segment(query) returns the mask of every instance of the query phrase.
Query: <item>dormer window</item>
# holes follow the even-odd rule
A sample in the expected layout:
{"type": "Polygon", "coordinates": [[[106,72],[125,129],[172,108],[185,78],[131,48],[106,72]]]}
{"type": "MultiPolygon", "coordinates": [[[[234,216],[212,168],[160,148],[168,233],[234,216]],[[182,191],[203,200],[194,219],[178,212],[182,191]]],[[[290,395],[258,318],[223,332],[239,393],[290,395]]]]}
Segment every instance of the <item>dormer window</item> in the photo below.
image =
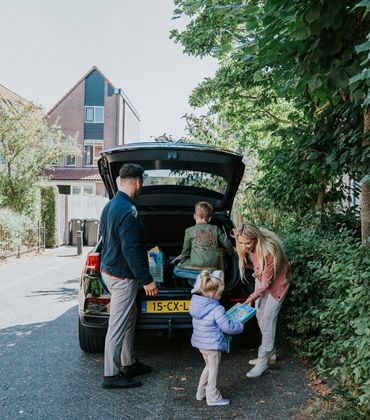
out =
{"type": "Polygon", "coordinates": [[[104,123],[104,107],[102,106],[85,106],[85,123],[104,123]]]}

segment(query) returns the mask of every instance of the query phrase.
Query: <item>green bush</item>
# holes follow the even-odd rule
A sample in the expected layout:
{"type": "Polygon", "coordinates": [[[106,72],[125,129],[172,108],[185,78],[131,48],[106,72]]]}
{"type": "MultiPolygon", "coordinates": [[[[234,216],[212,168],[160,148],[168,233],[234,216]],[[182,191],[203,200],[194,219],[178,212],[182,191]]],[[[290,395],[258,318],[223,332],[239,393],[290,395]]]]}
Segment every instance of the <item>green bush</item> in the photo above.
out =
{"type": "Polygon", "coordinates": [[[8,250],[11,251],[15,251],[19,245],[34,245],[38,239],[35,235],[35,224],[31,218],[22,214],[19,214],[8,208],[2,208],[0,211],[0,251],[8,250]]]}
{"type": "Polygon", "coordinates": [[[370,248],[356,239],[352,233],[343,229],[336,234],[308,228],[296,228],[283,235],[285,248],[292,265],[292,285],[282,312],[281,321],[287,338],[299,351],[302,356],[309,357],[320,374],[330,378],[335,390],[348,401],[355,413],[362,415],[370,412],[370,258],[370,248]]]}
{"type": "Polygon", "coordinates": [[[57,231],[57,192],[57,188],[53,186],[46,187],[41,187],[41,219],[44,224],[45,222],[45,246],[48,248],[52,248],[58,246],[57,231]]]}

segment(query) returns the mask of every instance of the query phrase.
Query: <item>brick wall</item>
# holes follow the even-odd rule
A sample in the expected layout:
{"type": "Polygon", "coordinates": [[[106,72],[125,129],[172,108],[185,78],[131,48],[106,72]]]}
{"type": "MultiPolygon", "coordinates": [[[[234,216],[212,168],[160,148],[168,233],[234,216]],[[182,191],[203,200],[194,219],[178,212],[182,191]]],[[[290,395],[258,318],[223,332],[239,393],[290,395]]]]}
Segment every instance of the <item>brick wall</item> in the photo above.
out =
{"type": "MultiPolygon", "coordinates": [[[[50,127],[59,118],[58,122],[63,132],[67,136],[73,136],[77,134],[78,143],[81,149],[81,155],[76,157],[76,167],[83,167],[82,155],[83,145],[84,115],[84,81],[81,81],[48,116],[48,122],[50,127]]],[[[59,162],[59,167],[64,167],[65,165],[64,159],[59,162]]]]}

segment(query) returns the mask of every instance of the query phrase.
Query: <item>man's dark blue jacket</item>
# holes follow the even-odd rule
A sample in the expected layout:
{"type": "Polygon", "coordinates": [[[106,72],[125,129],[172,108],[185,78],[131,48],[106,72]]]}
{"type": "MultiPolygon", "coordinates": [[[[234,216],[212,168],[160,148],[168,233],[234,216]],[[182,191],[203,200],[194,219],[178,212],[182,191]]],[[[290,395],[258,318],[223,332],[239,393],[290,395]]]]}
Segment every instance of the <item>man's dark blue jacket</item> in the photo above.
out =
{"type": "Polygon", "coordinates": [[[122,278],[136,279],[142,286],[151,283],[153,279],[149,271],[148,259],[145,246],[144,233],[144,227],[137,210],[135,206],[135,202],[125,193],[118,191],[115,197],[108,202],[104,208],[101,216],[100,229],[102,239],[101,258],[101,269],[111,275],[122,278]]]}

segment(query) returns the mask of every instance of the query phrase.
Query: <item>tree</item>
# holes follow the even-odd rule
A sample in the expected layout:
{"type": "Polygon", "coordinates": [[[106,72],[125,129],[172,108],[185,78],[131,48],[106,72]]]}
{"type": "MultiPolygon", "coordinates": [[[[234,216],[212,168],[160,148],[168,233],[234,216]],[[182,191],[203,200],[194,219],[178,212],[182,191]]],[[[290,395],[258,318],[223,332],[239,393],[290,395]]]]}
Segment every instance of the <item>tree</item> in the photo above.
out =
{"type": "MultiPolygon", "coordinates": [[[[212,102],[215,111],[224,108],[222,99],[227,97],[227,102],[235,105],[235,112],[245,109],[239,105],[243,97],[253,102],[253,110],[266,110],[280,98],[294,104],[298,113],[287,118],[294,125],[302,120],[313,143],[317,137],[317,120],[326,121],[319,115],[327,109],[339,111],[341,104],[349,101],[356,115],[367,93],[366,81],[364,77],[357,80],[350,79],[361,71],[361,59],[355,47],[366,42],[370,19],[362,7],[356,7],[356,0],[338,0],[335,5],[328,0],[293,0],[289,2],[274,0],[238,0],[234,1],[218,0],[176,0],[175,18],[186,14],[191,20],[184,32],[172,31],[172,37],[183,45],[186,53],[199,56],[211,55],[219,59],[220,68],[214,79],[205,81],[194,92],[191,98],[204,103],[212,102]],[[254,89],[258,95],[251,95],[254,89]]],[[[349,128],[343,137],[348,140],[345,144],[333,134],[329,142],[336,145],[336,155],[343,153],[345,161],[360,162],[359,166],[351,169],[362,179],[370,163],[368,134],[366,129],[359,145],[352,142],[349,128]]],[[[369,210],[370,206],[370,195],[366,192],[367,184],[362,182],[362,219],[363,239],[365,240],[370,232],[369,210]]],[[[329,153],[324,162],[332,176],[338,175],[337,160],[331,160],[333,154],[329,153]]],[[[309,176],[314,165],[318,172],[322,171],[322,163],[311,154],[311,165],[305,165],[309,176]]],[[[308,142],[295,142],[294,155],[308,142]]],[[[367,128],[366,119],[362,115],[362,126],[367,128]]],[[[243,119],[252,114],[248,112],[241,114],[243,119]]],[[[323,192],[322,188],[315,202],[323,192]]],[[[302,153],[301,158],[309,155],[302,153]]],[[[275,158],[275,165],[280,163],[275,158]]]]}
{"type": "Polygon", "coordinates": [[[77,153],[76,140],[70,137],[66,138],[57,125],[49,128],[38,107],[30,103],[18,102],[11,104],[2,104],[0,109],[0,201],[2,206],[8,207],[18,212],[30,213],[34,204],[34,191],[44,169],[66,154],[77,153]]]}
{"type": "MultiPolygon", "coordinates": [[[[370,131],[370,72],[369,66],[370,58],[370,32],[367,33],[366,41],[360,44],[355,46],[357,54],[365,58],[361,63],[362,71],[350,79],[350,84],[355,85],[361,82],[367,90],[367,94],[363,104],[365,109],[364,114],[364,133],[369,135],[370,131]]],[[[369,168],[362,180],[362,238],[370,240],[370,171],[369,168]]],[[[370,0],[362,0],[356,4],[355,9],[361,9],[365,7],[364,16],[368,15],[370,11],[370,0]]],[[[368,136],[364,138],[363,145],[364,148],[368,148],[370,143],[368,136]]],[[[366,30],[370,30],[368,26],[366,30]]]]}

